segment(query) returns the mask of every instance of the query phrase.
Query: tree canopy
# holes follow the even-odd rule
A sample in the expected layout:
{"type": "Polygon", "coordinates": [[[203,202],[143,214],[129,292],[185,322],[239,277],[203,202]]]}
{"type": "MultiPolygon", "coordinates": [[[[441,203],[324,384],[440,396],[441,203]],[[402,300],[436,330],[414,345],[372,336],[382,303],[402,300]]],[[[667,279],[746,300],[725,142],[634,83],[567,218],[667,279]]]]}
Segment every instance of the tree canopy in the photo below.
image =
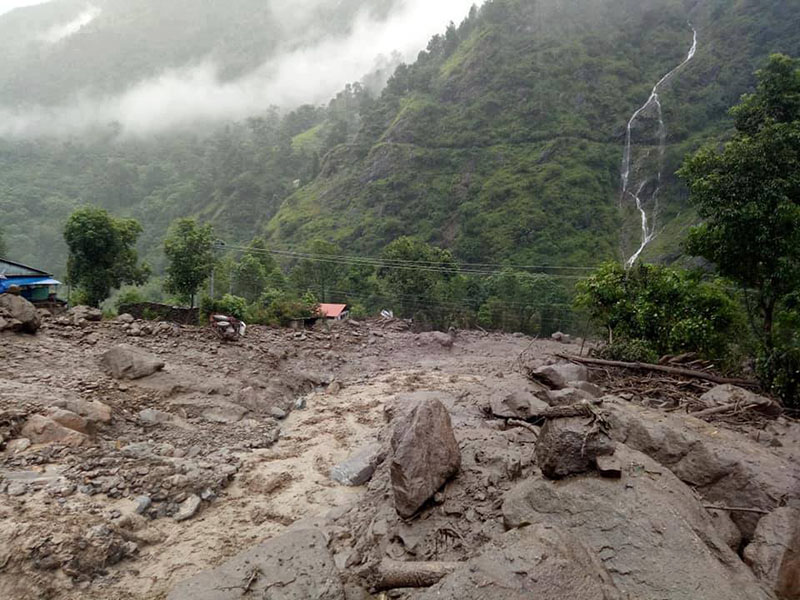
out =
{"type": "Polygon", "coordinates": [[[142,232],[142,226],[134,219],[113,218],[106,210],[92,207],[84,207],[74,211],[67,221],[64,231],[64,238],[69,249],[67,268],[69,283],[77,287],[82,293],[87,304],[97,306],[110,295],[112,289],[118,288],[124,284],[143,284],[149,276],[149,268],[145,265],[138,265],[138,257],[135,247],[136,242],[142,232]]]}
{"type": "Polygon", "coordinates": [[[168,261],[165,289],[170,293],[177,294],[181,299],[189,302],[193,306],[198,289],[207,280],[214,264],[213,245],[213,229],[211,225],[198,225],[193,218],[181,218],[173,222],[164,243],[164,251],[168,261]]]}

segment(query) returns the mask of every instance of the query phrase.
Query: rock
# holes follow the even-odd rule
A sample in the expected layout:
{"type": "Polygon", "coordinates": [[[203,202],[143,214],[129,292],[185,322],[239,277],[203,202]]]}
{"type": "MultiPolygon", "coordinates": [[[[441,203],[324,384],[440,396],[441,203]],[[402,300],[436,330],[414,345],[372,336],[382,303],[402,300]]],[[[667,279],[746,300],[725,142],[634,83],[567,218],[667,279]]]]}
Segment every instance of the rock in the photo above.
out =
{"type": "Polygon", "coordinates": [[[101,365],[111,376],[117,379],[126,379],[133,380],[146,377],[164,368],[165,362],[146,352],[131,346],[123,344],[115,347],[103,354],[101,358],[101,365]]]}
{"type": "MultiPolygon", "coordinates": [[[[707,503],[750,508],[771,511],[778,507],[781,498],[796,498],[800,493],[800,467],[795,460],[780,455],[740,434],[688,416],[666,413],[606,397],[603,401],[611,437],[646,454],[673,472],[679,479],[696,488],[707,503]]],[[[760,515],[754,513],[736,512],[730,514],[746,540],[752,539],[760,515]]]]}
{"type": "Polygon", "coordinates": [[[600,561],[572,534],[545,525],[536,525],[508,532],[486,546],[478,557],[469,561],[420,596],[421,600],[445,599],[472,600],[584,600],[622,600],[622,596],[600,561]]]}
{"type": "Polygon", "coordinates": [[[86,419],[70,411],[58,408],[54,408],[47,413],[47,417],[66,428],[73,430],[86,435],[89,435],[89,424],[86,419]]]}
{"type": "Polygon", "coordinates": [[[277,419],[281,420],[287,418],[287,412],[280,408],[276,406],[271,406],[268,412],[271,416],[277,419]]]}
{"type": "Polygon", "coordinates": [[[547,525],[574,535],[601,560],[623,597],[639,600],[769,600],[773,597],[763,588],[749,569],[718,535],[708,515],[689,488],[667,470],[643,454],[620,445],[617,450],[621,463],[626,466],[621,480],[584,475],[554,482],[534,477],[524,480],[503,496],[502,512],[506,528],[547,525]]]}
{"type": "Polygon", "coordinates": [[[563,406],[567,405],[578,404],[584,401],[590,401],[596,398],[589,393],[573,387],[567,387],[559,390],[548,390],[546,393],[546,401],[549,406],[563,406]]]}
{"type": "Polygon", "coordinates": [[[341,383],[337,381],[333,381],[328,387],[327,389],[328,393],[332,394],[334,395],[339,393],[342,389],[342,385],[341,383]]]}
{"type": "Polygon", "coordinates": [[[530,393],[525,391],[516,391],[494,397],[490,400],[490,404],[493,415],[504,418],[526,419],[535,413],[540,413],[548,407],[546,403],[541,400],[530,393]]]}
{"type": "Polygon", "coordinates": [[[142,514],[152,505],[152,501],[150,497],[142,495],[144,496],[138,496],[135,500],[136,505],[134,509],[136,514],[142,514]]]}
{"type": "Polygon", "coordinates": [[[414,515],[439,489],[445,482],[459,471],[461,462],[460,449],[453,433],[450,416],[444,405],[438,400],[422,400],[417,403],[405,417],[396,424],[391,441],[392,448],[394,453],[390,468],[390,473],[396,510],[401,517],[408,518],[414,515]]]}
{"type": "Polygon", "coordinates": [[[246,408],[232,403],[219,403],[218,405],[208,409],[203,412],[203,417],[210,422],[229,424],[236,423],[242,420],[242,419],[248,411],[246,408]]]}
{"type": "Polygon", "coordinates": [[[536,369],[531,373],[534,379],[546,385],[552,389],[559,390],[570,386],[570,382],[588,381],[588,370],[585,366],[572,363],[558,363],[558,364],[543,366],[536,369]]]}
{"type": "Polygon", "coordinates": [[[67,316],[72,320],[73,324],[79,325],[81,321],[92,322],[97,322],[102,321],[103,315],[101,309],[81,305],[72,308],[67,312],[67,316]]]}
{"type": "Polygon", "coordinates": [[[597,456],[596,461],[597,469],[603,477],[618,478],[622,477],[623,467],[621,461],[615,456],[597,456]]]}
{"type": "Polygon", "coordinates": [[[112,418],[111,408],[107,405],[97,400],[89,401],[79,398],[70,398],[66,399],[58,399],[51,405],[74,413],[86,419],[89,423],[96,424],[102,423],[106,424],[111,422],[112,418]]]}
{"type": "Polygon", "coordinates": [[[180,522],[190,519],[196,514],[202,502],[199,496],[195,495],[192,495],[182,502],[177,513],[174,516],[174,520],[180,522]]]}
{"type": "Polygon", "coordinates": [[[170,413],[168,413],[154,409],[143,409],[138,415],[140,421],[146,424],[163,424],[172,422],[174,418],[170,413]]]}
{"type": "Polygon", "coordinates": [[[549,419],[542,428],[536,446],[535,454],[538,466],[547,477],[557,479],[595,469],[597,457],[613,455],[616,445],[607,434],[585,417],[549,419]]]}
{"type": "Polygon", "coordinates": [[[253,598],[268,598],[272,600],[344,600],[344,590],[323,533],[318,529],[297,529],[293,528],[242,553],[213,570],[206,571],[177,585],[168,595],[168,600],[237,600],[242,597],[244,586],[250,583],[248,595],[253,598]]]}
{"type": "Polygon", "coordinates": [[[28,449],[31,445],[31,440],[27,438],[19,438],[9,442],[6,446],[6,451],[12,455],[21,453],[28,449]]]}
{"type": "Polygon", "coordinates": [[[594,398],[600,398],[605,394],[602,388],[597,385],[587,381],[578,381],[571,384],[574,388],[582,391],[588,394],[594,398]]]}
{"type": "Polygon", "coordinates": [[[15,294],[0,294],[0,318],[2,318],[2,323],[0,323],[0,331],[6,330],[24,333],[35,334],[41,326],[41,318],[34,305],[24,298],[15,294]]]}
{"type": "Polygon", "coordinates": [[[119,315],[116,319],[116,321],[121,323],[128,324],[132,324],[135,320],[133,316],[127,313],[123,313],[125,314],[119,315]]]}
{"type": "Polygon", "coordinates": [[[383,460],[382,451],[382,446],[378,443],[373,443],[366,446],[351,456],[345,461],[335,466],[331,469],[330,476],[335,482],[348,486],[359,486],[368,482],[371,478],[377,466],[383,460]]]}
{"type": "Polygon", "coordinates": [[[67,446],[76,447],[85,443],[88,438],[83,434],[63,426],[48,418],[41,415],[32,415],[27,421],[23,427],[21,432],[23,437],[27,438],[34,444],[40,444],[59,443],[67,446]]]}
{"type": "Polygon", "coordinates": [[[761,396],[742,388],[729,384],[716,386],[701,396],[700,400],[709,408],[735,403],[743,405],[752,404],[759,404],[758,411],[771,416],[779,416],[782,412],[781,406],[776,402],[768,398],[761,396]]]}
{"type": "Polygon", "coordinates": [[[8,486],[6,492],[9,496],[16,497],[24,495],[27,491],[27,485],[21,482],[11,482],[8,486]]]}
{"type": "Polygon", "coordinates": [[[794,600],[800,597],[800,508],[780,507],[762,518],[759,522],[752,542],[744,549],[744,560],[751,568],[757,577],[767,584],[781,599],[794,600]]]}
{"type": "Polygon", "coordinates": [[[742,535],[739,529],[733,521],[727,511],[717,510],[712,509],[707,511],[711,517],[714,526],[721,539],[735,552],[739,552],[742,540],[742,535]]]}
{"type": "Polygon", "coordinates": [[[572,339],[570,335],[560,332],[556,332],[551,335],[552,340],[567,344],[571,343],[572,339]]]}

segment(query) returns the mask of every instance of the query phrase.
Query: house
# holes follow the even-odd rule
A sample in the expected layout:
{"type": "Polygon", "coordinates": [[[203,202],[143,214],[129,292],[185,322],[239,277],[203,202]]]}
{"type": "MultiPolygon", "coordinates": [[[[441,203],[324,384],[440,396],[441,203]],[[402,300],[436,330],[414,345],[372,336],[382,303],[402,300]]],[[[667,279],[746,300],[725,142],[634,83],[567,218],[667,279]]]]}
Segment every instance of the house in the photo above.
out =
{"type": "Polygon", "coordinates": [[[35,304],[57,304],[56,295],[60,281],[53,279],[52,274],[25,265],[0,258],[0,293],[6,293],[13,287],[19,288],[21,296],[35,304]]]}
{"type": "Polygon", "coordinates": [[[318,311],[321,316],[329,320],[343,320],[348,318],[349,314],[348,308],[346,304],[320,304],[318,311]]]}

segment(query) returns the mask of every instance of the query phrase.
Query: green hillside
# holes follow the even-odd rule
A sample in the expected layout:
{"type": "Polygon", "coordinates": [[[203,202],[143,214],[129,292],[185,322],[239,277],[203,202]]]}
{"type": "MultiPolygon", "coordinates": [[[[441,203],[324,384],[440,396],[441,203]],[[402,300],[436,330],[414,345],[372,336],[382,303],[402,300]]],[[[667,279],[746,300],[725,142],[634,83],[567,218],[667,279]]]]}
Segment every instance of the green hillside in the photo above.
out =
{"type": "MultiPolygon", "coordinates": [[[[666,140],[657,237],[644,256],[651,258],[675,256],[682,233],[694,217],[686,210],[686,192],[672,174],[687,153],[705,141],[723,138],[730,127],[725,110],[753,85],[753,72],[774,51],[800,56],[795,0],[492,0],[432,41],[414,64],[400,67],[377,99],[360,86],[350,86],[324,107],[303,107],[284,115],[271,110],[244,122],[137,138],[118,136],[114,125],[79,136],[0,140],[0,216],[12,257],[63,273],[65,254],[60,234],[65,218],[75,207],[89,202],[140,220],[144,228],[140,250],[158,271],[164,262],[160,247],[171,219],[190,215],[213,223],[221,238],[239,243],[263,232],[278,247],[302,248],[318,237],[336,242],[346,251],[374,254],[400,235],[410,235],[452,249],[459,260],[586,266],[610,257],[630,256],[639,243],[639,217],[630,202],[620,204],[620,173],[627,120],[646,101],[655,82],[684,59],[697,28],[698,55],[661,89],[666,140]]],[[[64,57],[35,55],[17,39],[15,60],[1,61],[0,79],[6,100],[31,87],[44,102],[76,89],[117,90],[127,81],[214,51],[231,75],[248,69],[270,51],[269,14],[256,0],[225,3],[227,12],[197,0],[171,3],[103,1],[104,12],[63,49],[64,57]],[[120,39],[117,57],[89,51],[95,36],[120,39]],[[92,67],[95,77],[84,80],[75,65],[79,59],[92,67]],[[152,45],[152,52],[126,52],[132,45],[152,45]],[[190,10],[209,10],[194,22],[186,16],[190,10]],[[147,40],[136,38],[136,29],[149,32],[147,40]],[[170,21],[168,14],[192,23],[170,21]]],[[[10,47],[14,19],[52,18],[69,0],[7,14],[0,21],[0,43],[10,47]]],[[[653,115],[647,114],[638,122],[633,138],[638,153],[658,153],[653,115]]],[[[338,4],[327,26],[344,28],[363,1],[338,4]]],[[[309,27],[308,39],[325,34],[309,27]]]]}

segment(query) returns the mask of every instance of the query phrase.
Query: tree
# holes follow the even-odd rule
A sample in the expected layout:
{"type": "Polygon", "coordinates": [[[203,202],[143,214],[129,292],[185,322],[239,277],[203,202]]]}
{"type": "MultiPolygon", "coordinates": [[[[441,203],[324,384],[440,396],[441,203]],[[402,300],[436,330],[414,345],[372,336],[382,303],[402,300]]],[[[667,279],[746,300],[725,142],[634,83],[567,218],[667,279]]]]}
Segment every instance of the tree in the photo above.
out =
{"type": "Polygon", "coordinates": [[[341,254],[341,249],[335,244],[318,239],[311,242],[310,251],[312,257],[300,261],[291,274],[291,278],[299,291],[310,291],[323,302],[330,302],[336,285],[343,273],[343,268],[338,258],[341,254]]]}
{"type": "Polygon", "coordinates": [[[138,259],[135,244],[142,231],[141,225],[134,219],[116,219],[103,209],[85,206],[74,211],[67,221],[64,231],[64,237],[69,250],[67,266],[67,278],[69,283],[79,288],[89,305],[97,306],[110,295],[111,291],[125,284],[142,285],[150,275],[147,265],[137,265],[138,259]]]}
{"type": "Polygon", "coordinates": [[[167,292],[177,294],[181,299],[188,301],[193,308],[196,294],[201,285],[206,281],[214,264],[213,245],[213,227],[209,224],[200,226],[193,218],[181,218],[173,222],[170,227],[164,243],[164,250],[169,262],[165,287],[167,292]]]}
{"type": "Polygon", "coordinates": [[[688,248],[693,255],[701,256],[716,264],[721,273],[739,283],[750,302],[751,321],[758,324],[757,332],[767,353],[771,352],[775,344],[775,317],[784,298],[800,286],[800,62],[777,53],[771,57],[767,66],[756,74],[759,82],[756,93],[742,97],[741,103],[731,111],[735,121],[736,133],[720,152],[716,147],[706,147],[687,159],[679,173],[688,183],[693,203],[704,222],[690,232],[688,248]]]}
{"type": "Polygon", "coordinates": [[[233,288],[236,295],[243,297],[249,302],[256,302],[267,288],[278,289],[283,289],[283,277],[276,262],[270,253],[265,241],[261,238],[255,238],[250,244],[233,270],[233,288]]]}

